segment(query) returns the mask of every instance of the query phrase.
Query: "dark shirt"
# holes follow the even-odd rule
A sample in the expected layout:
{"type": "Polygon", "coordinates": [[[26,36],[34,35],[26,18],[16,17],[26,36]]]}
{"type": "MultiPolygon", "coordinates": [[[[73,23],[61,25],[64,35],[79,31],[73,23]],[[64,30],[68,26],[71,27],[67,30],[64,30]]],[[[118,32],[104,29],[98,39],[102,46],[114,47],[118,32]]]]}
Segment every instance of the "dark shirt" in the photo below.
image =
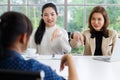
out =
{"type": "Polygon", "coordinates": [[[102,56],[103,55],[102,52],[102,46],[101,48],[102,44],[102,41],[103,33],[99,31],[97,31],[93,33],[96,41],[95,40],[96,48],[95,46],[95,51],[94,55],[97,56],[102,56]]]}
{"type": "Polygon", "coordinates": [[[0,69],[12,69],[16,70],[31,71],[44,71],[45,73],[45,75],[44,80],[66,80],[64,78],[56,74],[56,72],[52,70],[49,66],[43,64],[33,59],[25,60],[18,52],[10,50],[5,50],[5,52],[4,53],[8,55],[4,56],[4,58],[0,59],[0,69]]]}

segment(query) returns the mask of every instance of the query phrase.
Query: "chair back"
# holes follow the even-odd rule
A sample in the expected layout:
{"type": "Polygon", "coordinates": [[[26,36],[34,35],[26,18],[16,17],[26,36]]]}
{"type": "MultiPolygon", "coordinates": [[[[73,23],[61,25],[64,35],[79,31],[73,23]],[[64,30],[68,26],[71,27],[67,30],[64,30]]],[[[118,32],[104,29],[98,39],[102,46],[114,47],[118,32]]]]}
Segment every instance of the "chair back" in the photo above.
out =
{"type": "Polygon", "coordinates": [[[0,80],[41,80],[40,72],[26,71],[10,70],[0,69],[0,80]]]}

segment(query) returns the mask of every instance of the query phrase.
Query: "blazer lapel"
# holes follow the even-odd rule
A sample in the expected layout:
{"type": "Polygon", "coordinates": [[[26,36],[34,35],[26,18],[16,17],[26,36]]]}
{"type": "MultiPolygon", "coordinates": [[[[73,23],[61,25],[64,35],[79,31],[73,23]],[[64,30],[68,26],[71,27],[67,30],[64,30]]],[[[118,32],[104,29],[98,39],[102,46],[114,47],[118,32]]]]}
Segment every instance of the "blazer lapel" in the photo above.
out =
{"type": "Polygon", "coordinates": [[[107,52],[108,46],[108,40],[109,38],[102,37],[104,38],[101,40],[103,40],[102,43],[102,50],[103,56],[105,56],[107,52]]]}
{"type": "Polygon", "coordinates": [[[92,57],[94,55],[96,43],[95,45],[95,38],[90,38],[90,46],[92,54],[92,57]]]}

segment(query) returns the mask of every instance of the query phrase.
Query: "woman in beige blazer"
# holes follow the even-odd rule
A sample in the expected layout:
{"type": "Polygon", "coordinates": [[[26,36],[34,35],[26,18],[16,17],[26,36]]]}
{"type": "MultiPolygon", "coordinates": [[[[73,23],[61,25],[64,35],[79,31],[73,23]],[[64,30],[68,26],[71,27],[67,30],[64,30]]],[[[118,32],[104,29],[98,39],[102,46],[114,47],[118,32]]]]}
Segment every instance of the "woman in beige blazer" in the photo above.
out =
{"type": "Polygon", "coordinates": [[[96,41],[97,41],[95,36],[91,35],[90,30],[87,30],[83,32],[84,40],[84,45],[85,43],[84,48],[85,46],[84,51],[84,55],[90,55],[94,56],[96,51],[96,55],[100,55],[101,57],[101,55],[106,56],[110,56],[112,54],[113,48],[115,44],[115,41],[117,37],[117,35],[116,31],[110,30],[108,30],[108,34],[109,32],[108,36],[104,36],[106,35],[102,36],[102,39],[99,39],[97,43],[96,41]],[[98,44],[99,45],[100,45],[99,49],[98,47],[98,52],[96,48],[97,48],[98,44]],[[97,54],[98,53],[100,54],[97,54]]]}
{"type": "Polygon", "coordinates": [[[84,43],[84,55],[100,56],[108,56],[112,54],[113,48],[115,44],[116,39],[118,36],[116,31],[108,29],[109,21],[109,20],[106,10],[105,11],[104,7],[100,6],[95,6],[97,7],[94,7],[89,16],[88,23],[89,30],[84,31],[82,34],[78,32],[75,32],[72,37],[73,37],[74,40],[76,40],[76,42],[70,44],[76,46],[73,44],[78,43],[84,43]]]}

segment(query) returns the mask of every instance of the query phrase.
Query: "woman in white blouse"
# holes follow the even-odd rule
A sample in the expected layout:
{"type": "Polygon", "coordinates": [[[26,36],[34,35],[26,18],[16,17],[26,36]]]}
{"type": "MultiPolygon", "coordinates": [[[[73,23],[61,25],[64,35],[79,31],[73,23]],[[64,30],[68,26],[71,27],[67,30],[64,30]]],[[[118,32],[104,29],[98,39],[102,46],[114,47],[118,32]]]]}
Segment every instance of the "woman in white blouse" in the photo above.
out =
{"type": "Polygon", "coordinates": [[[69,44],[67,31],[62,28],[61,28],[56,25],[56,21],[58,14],[57,9],[55,4],[51,3],[46,3],[48,4],[43,5],[42,10],[42,18],[40,22],[39,26],[35,32],[35,35],[33,32],[34,39],[35,40],[30,43],[33,43],[32,46],[33,47],[37,49],[37,53],[42,54],[60,54],[69,53],[71,50],[70,44],[69,44]],[[55,30],[58,30],[56,29],[61,30],[57,32],[60,32],[57,34],[60,34],[56,36],[53,34],[55,30]]]}

